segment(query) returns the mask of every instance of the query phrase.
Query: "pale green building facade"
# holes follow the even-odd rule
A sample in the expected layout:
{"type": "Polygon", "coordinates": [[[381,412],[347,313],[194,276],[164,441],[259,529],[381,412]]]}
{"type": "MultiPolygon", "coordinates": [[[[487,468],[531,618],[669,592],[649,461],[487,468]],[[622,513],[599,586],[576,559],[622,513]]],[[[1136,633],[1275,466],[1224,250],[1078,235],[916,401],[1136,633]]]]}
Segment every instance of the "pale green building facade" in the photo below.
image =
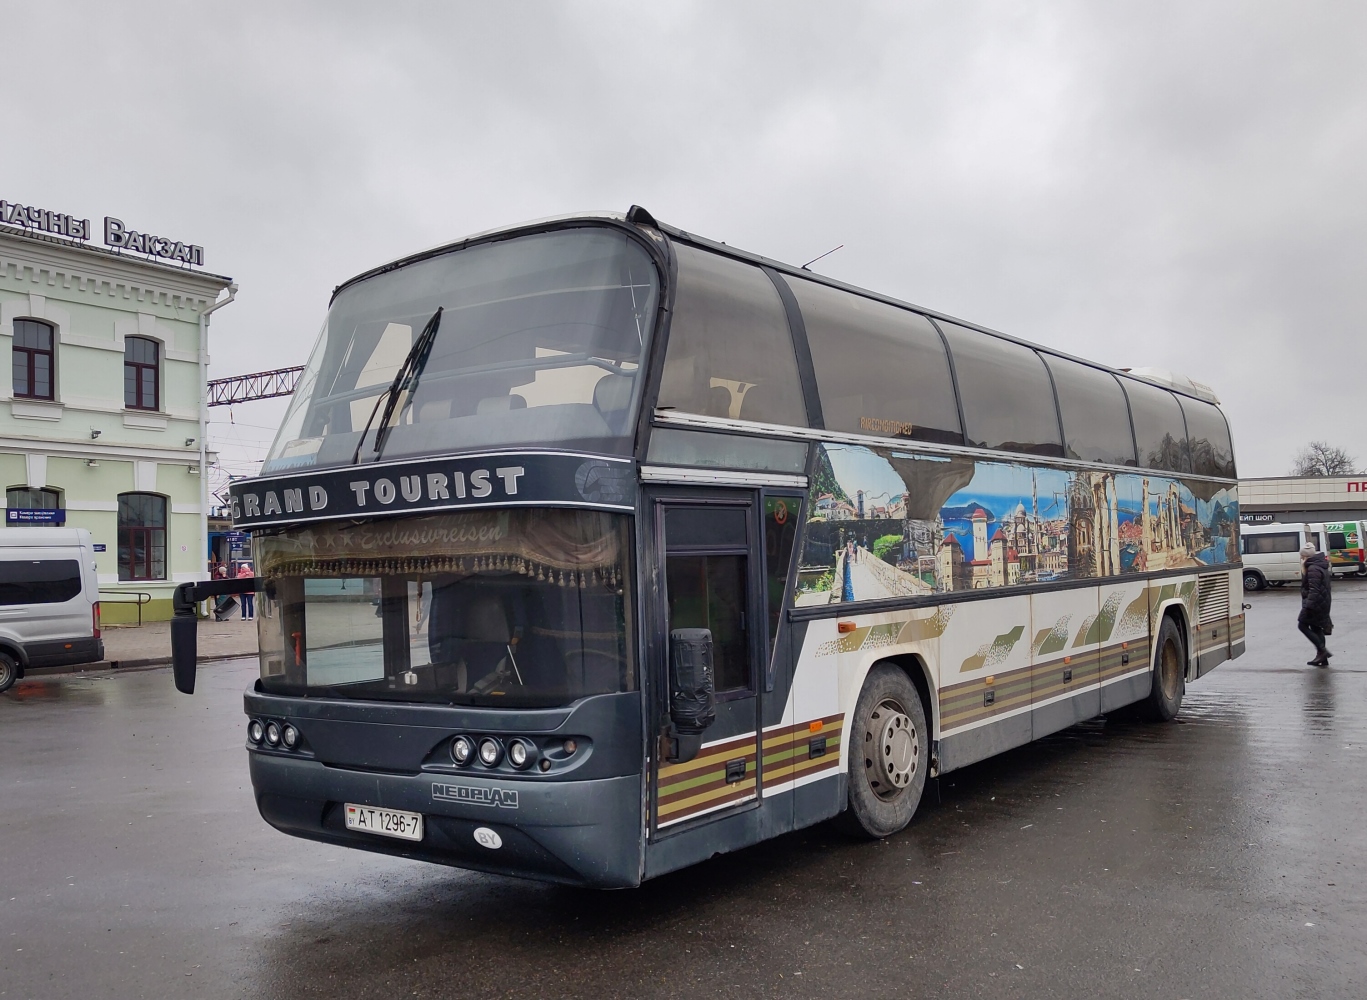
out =
{"type": "Polygon", "coordinates": [[[0,354],[11,358],[0,379],[0,480],[4,480],[5,526],[17,531],[32,523],[58,523],[90,530],[96,545],[103,620],[110,625],[136,618],[136,607],[118,602],[146,593],[145,619],[169,619],[174,585],[205,578],[207,541],[206,450],[207,313],[225,290],[236,291],[228,278],[7,227],[0,227],[0,354]]]}

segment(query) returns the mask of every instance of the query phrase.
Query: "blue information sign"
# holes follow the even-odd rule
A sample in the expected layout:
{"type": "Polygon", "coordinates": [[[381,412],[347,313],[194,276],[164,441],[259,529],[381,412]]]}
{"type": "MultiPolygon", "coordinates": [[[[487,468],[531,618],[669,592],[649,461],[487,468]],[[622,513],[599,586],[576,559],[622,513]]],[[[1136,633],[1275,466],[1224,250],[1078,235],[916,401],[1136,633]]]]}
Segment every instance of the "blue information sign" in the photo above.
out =
{"type": "Polygon", "coordinates": [[[98,553],[107,551],[107,547],[105,543],[93,543],[93,550],[98,553]]]}
{"type": "Polygon", "coordinates": [[[65,523],[66,517],[66,509],[41,509],[7,508],[5,522],[9,525],[61,525],[65,523]]]}

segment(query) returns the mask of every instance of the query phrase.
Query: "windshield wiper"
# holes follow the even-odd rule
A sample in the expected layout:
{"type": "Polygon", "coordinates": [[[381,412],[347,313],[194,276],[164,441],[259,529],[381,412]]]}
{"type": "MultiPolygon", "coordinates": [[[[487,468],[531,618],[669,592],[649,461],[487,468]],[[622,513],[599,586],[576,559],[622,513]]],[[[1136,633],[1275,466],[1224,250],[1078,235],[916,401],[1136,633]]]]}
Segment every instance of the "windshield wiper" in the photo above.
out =
{"type": "Polygon", "coordinates": [[[415,341],[388,389],[378,398],[356,445],[351,464],[357,464],[361,450],[381,403],[386,403],[373,448],[373,455],[379,457],[390,429],[389,422],[401,393],[407,391],[410,403],[422,372],[428,360],[440,323],[443,307],[438,307],[415,341]]]}

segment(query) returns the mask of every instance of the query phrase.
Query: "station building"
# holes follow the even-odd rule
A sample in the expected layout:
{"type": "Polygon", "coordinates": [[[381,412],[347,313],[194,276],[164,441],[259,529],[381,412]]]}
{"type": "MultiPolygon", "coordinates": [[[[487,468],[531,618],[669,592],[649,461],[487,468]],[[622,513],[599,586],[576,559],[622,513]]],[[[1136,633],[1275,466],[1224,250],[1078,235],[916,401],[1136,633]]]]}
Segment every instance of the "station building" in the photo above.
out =
{"type": "Polygon", "coordinates": [[[180,243],[135,233],[134,249],[157,259],[130,254],[127,243],[110,244],[111,221],[120,225],[113,238],[129,236],[121,221],[106,219],[106,248],[90,245],[90,222],[0,201],[0,257],[0,355],[11,359],[0,379],[0,468],[5,526],[62,525],[89,529],[95,542],[103,621],[112,624],[136,620],[140,600],[144,620],[169,619],[174,585],[204,578],[207,546],[206,446],[207,314],[230,301],[236,290],[229,278],[190,268],[197,259],[180,243]]]}
{"type": "Polygon", "coordinates": [[[1367,475],[1314,477],[1278,477],[1241,480],[1239,484],[1240,520],[1246,523],[1338,522],[1352,520],[1367,520],[1367,475]]]}

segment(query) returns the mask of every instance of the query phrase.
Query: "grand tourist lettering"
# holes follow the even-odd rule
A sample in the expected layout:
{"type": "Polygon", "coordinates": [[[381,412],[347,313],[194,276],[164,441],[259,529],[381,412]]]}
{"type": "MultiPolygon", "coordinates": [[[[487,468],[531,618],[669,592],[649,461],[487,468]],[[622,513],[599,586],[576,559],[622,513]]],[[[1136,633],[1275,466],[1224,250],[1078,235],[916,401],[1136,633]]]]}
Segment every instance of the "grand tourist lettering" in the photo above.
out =
{"type": "Polygon", "coordinates": [[[569,504],[612,509],[631,509],[629,492],[610,488],[619,480],[632,475],[629,461],[577,455],[516,453],[457,460],[407,462],[377,466],[361,466],[235,483],[230,490],[230,510],[235,525],[251,527],[314,520],[410,513],[494,504],[569,504]]]}

